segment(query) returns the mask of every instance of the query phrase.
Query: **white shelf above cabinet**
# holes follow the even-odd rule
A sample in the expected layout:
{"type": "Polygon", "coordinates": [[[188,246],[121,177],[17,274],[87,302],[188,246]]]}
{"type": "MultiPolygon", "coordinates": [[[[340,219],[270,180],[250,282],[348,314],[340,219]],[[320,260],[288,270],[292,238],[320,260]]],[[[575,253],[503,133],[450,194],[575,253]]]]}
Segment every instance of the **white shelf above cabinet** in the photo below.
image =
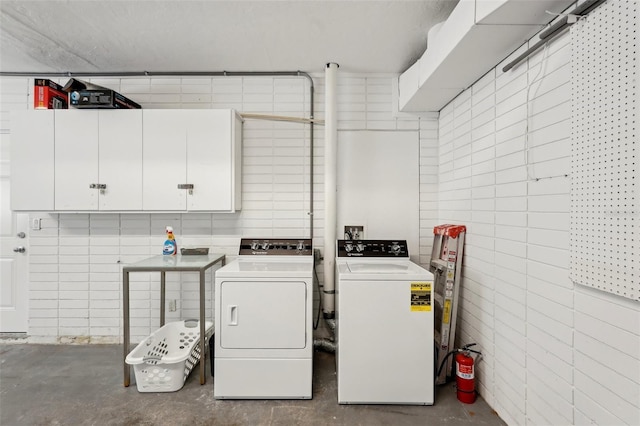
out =
{"type": "Polygon", "coordinates": [[[420,59],[399,77],[399,87],[398,110],[404,112],[418,112],[439,111],[458,94],[467,88],[483,75],[534,35],[556,17],[545,11],[560,13],[572,4],[574,0],[461,0],[437,32],[429,33],[432,39],[428,40],[428,48],[420,59]]]}

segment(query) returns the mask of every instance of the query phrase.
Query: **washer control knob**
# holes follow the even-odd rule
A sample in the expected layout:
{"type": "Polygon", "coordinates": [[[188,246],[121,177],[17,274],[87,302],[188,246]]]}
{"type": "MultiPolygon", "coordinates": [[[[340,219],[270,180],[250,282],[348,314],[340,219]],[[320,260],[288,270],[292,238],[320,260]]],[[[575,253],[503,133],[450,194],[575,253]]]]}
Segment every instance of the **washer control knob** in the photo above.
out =
{"type": "Polygon", "coordinates": [[[345,251],[347,252],[351,252],[353,249],[353,245],[350,243],[346,243],[345,246],[345,251]]]}
{"type": "Polygon", "coordinates": [[[259,243],[257,242],[252,242],[251,245],[251,250],[255,250],[254,251],[259,249],[259,243]]]}
{"type": "Polygon", "coordinates": [[[271,246],[269,242],[264,242],[262,245],[262,249],[264,250],[268,250],[271,246]]]}
{"type": "Polygon", "coordinates": [[[399,244],[395,243],[391,245],[390,250],[393,254],[399,254],[401,250],[401,248],[399,244]]]}
{"type": "Polygon", "coordinates": [[[304,242],[300,241],[302,242],[298,242],[297,246],[297,250],[301,251],[305,249],[305,245],[304,242]]]}
{"type": "Polygon", "coordinates": [[[356,246],[356,251],[360,253],[364,251],[365,248],[363,243],[358,243],[356,246]]]}

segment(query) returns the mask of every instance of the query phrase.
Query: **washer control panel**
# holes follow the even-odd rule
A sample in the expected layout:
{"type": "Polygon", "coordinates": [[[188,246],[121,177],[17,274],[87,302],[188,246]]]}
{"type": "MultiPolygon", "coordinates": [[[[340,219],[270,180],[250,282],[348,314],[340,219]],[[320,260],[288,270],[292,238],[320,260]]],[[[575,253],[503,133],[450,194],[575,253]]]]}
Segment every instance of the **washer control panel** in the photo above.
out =
{"type": "Polygon", "coordinates": [[[243,238],[240,244],[239,255],[285,255],[289,256],[300,255],[304,255],[313,256],[312,239],[265,239],[243,238]]]}
{"type": "Polygon", "coordinates": [[[336,253],[337,257],[409,257],[408,249],[406,240],[337,240],[337,248],[336,253]]]}

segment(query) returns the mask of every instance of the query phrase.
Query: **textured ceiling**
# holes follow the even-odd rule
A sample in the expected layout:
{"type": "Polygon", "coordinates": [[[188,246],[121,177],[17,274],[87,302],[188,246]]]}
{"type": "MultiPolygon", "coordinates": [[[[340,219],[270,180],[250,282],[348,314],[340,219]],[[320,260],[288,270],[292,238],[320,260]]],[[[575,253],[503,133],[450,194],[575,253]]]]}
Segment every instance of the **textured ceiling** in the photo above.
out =
{"type": "Polygon", "coordinates": [[[254,1],[232,0],[223,1],[89,0],[10,1],[2,0],[0,4],[0,72],[84,72],[195,71],[322,71],[326,62],[336,62],[346,72],[399,73],[408,68],[426,50],[428,30],[436,23],[446,19],[459,0],[318,1],[314,0],[254,1]]]}

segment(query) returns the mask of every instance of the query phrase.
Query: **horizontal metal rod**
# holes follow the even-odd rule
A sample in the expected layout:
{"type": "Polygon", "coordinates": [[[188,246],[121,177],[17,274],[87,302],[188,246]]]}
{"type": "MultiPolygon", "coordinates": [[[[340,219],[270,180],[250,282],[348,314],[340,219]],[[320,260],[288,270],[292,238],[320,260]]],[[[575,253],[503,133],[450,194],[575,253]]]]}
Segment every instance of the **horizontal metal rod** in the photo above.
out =
{"type": "Polygon", "coordinates": [[[308,72],[298,71],[132,71],[90,72],[41,72],[15,71],[4,71],[0,72],[0,76],[63,76],[72,77],[76,76],[93,77],[110,76],[127,77],[138,76],[142,77],[149,76],[308,76],[308,72]]]}
{"type": "Polygon", "coordinates": [[[539,34],[539,38],[542,40],[549,38],[557,32],[565,28],[568,24],[568,16],[564,16],[559,20],[549,27],[544,30],[539,34]]]}
{"type": "Polygon", "coordinates": [[[566,26],[559,29],[545,39],[539,41],[520,55],[515,59],[503,67],[502,71],[506,72],[508,71],[525,59],[538,49],[561,33],[565,29],[569,27],[566,26]]]}
{"type": "MultiPolygon", "coordinates": [[[[569,23],[568,16],[562,16],[564,17],[540,33],[539,36],[540,40],[512,61],[503,67],[503,72],[507,72],[519,63],[552,39],[558,36],[565,30],[570,27],[574,23],[569,23]]],[[[585,16],[587,14],[593,9],[606,0],[587,0],[567,15],[585,16]]]]}
{"type": "Polygon", "coordinates": [[[301,123],[305,124],[314,123],[320,125],[324,125],[324,120],[320,120],[312,118],[285,116],[272,115],[249,113],[239,113],[243,118],[250,119],[254,119],[276,121],[283,121],[301,123]]]}
{"type": "MultiPolygon", "coordinates": [[[[571,24],[568,24],[568,15],[564,15],[563,18],[552,25],[548,28],[542,31],[539,35],[540,39],[546,39],[554,33],[563,27],[571,24]]],[[[604,0],[588,0],[583,3],[575,8],[569,15],[575,15],[582,16],[586,14],[604,0]]]]}

